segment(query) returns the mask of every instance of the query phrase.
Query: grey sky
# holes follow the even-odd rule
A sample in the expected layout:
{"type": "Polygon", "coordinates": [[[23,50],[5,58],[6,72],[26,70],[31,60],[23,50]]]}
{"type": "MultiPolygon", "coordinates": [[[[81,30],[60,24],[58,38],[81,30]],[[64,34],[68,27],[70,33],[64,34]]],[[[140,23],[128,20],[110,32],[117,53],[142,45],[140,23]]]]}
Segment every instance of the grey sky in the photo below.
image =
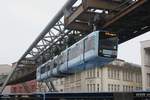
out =
{"type": "MultiPolygon", "coordinates": [[[[0,47],[1,45],[0,52],[0,64],[8,63],[9,64],[18,60],[31,44],[39,34],[62,6],[67,0],[0,0],[1,1],[0,6],[0,47]]],[[[119,48],[119,55],[118,57],[126,60],[130,62],[132,62],[140,64],[140,60],[139,43],[140,40],[145,40],[150,39],[150,34],[146,34],[145,36],[139,37],[126,43],[122,44],[119,48]]]]}

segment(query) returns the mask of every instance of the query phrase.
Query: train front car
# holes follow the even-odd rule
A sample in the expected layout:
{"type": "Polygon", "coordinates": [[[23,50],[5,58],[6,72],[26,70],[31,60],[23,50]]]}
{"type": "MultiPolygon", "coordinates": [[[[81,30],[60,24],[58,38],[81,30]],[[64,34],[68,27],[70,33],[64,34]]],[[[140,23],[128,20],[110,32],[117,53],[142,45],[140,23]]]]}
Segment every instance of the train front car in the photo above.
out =
{"type": "Polygon", "coordinates": [[[64,51],[56,58],[58,59],[63,61],[55,67],[52,71],[53,73],[53,77],[60,76],[64,77],[68,75],[73,74],[77,72],[89,69],[96,67],[99,67],[104,66],[104,65],[109,63],[115,59],[116,59],[117,55],[118,41],[117,34],[115,34],[105,31],[97,31],[93,32],[88,35],[68,48],[64,51]],[[59,58],[59,56],[61,56],[62,59],[59,58]]]}

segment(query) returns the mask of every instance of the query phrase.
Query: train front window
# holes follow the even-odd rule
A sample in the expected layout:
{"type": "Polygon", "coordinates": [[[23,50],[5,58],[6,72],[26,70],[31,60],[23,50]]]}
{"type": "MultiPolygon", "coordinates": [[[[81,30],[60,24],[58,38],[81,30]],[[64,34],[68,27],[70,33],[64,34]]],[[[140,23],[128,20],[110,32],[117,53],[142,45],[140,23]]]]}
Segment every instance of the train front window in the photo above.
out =
{"type": "Polygon", "coordinates": [[[45,73],[45,66],[41,68],[41,74],[45,73]]]}
{"type": "Polygon", "coordinates": [[[117,45],[116,41],[117,43],[117,38],[116,37],[112,37],[110,38],[102,39],[100,40],[101,46],[101,48],[111,50],[113,49],[114,50],[118,49],[117,48],[116,44],[117,45]]]}
{"type": "Polygon", "coordinates": [[[109,57],[114,57],[114,59],[117,55],[118,42],[118,38],[116,34],[111,33],[107,32],[100,32],[99,35],[99,54],[100,56],[109,57]]]}

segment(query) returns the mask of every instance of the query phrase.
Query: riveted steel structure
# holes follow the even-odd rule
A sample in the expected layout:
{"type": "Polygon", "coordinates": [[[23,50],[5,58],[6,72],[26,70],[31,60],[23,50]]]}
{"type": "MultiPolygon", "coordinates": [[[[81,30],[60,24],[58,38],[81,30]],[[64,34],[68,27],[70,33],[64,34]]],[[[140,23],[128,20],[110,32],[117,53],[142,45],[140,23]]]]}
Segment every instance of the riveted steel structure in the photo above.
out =
{"type": "Polygon", "coordinates": [[[36,67],[42,64],[57,55],[63,50],[77,41],[82,38],[89,33],[96,29],[103,29],[111,31],[116,32],[119,34],[119,43],[122,43],[130,39],[142,34],[150,29],[150,22],[147,20],[150,20],[150,11],[148,10],[150,7],[150,1],[148,0],[93,0],[82,0],[81,4],[79,4],[79,6],[74,5],[78,0],[68,0],[66,4],[64,6],[49,23],[36,39],[27,50],[14,66],[13,69],[4,82],[1,83],[2,87],[1,92],[2,92],[6,85],[19,83],[28,81],[36,78],[36,67]]]}

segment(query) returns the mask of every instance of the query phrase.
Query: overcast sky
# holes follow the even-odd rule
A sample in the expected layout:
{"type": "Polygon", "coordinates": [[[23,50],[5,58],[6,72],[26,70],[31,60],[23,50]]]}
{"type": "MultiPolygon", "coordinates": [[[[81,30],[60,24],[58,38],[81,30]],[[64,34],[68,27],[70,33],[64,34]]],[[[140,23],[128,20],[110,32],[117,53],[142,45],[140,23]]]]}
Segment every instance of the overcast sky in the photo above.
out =
{"type": "MultiPolygon", "coordinates": [[[[1,0],[0,7],[0,64],[10,64],[18,60],[23,54],[35,39],[57,12],[67,0],[1,0]]],[[[142,36],[138,37],[137,38],[120,45],[119,48],[119,54],[118,58],[123,59],[127,61],[135,63],[140,64],[140,45],[139,41],[147,40],[150,39],[150,33],[147,33],[142,36]]]]}

